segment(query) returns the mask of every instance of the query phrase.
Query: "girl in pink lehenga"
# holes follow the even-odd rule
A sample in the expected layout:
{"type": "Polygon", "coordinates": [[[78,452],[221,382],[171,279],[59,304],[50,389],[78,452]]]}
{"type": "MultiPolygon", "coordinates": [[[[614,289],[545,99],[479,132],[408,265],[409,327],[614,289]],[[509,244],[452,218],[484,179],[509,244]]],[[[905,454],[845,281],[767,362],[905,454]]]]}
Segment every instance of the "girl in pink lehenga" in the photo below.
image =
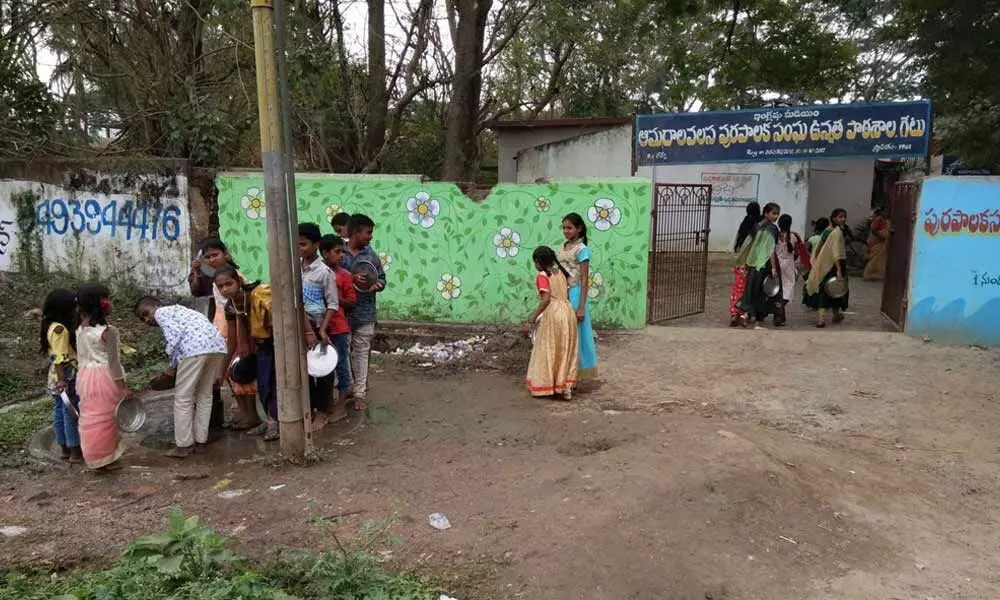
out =
{"type": "Polygon", "coordinates": [[[112,469],[124,452],[114,413],[121,398],[131,398],[132,394],[125,384],[125,374],[120,361],[119,336],[117,328],[106,323],[112,307],[109,290],[101,284],[87,284],[80,287],[77,300],[80,323],[76,333],[78,366],[77,391],[80,398],[80,413],[79,426],[83,457],[88,468],[102,471],[112,469]]]}

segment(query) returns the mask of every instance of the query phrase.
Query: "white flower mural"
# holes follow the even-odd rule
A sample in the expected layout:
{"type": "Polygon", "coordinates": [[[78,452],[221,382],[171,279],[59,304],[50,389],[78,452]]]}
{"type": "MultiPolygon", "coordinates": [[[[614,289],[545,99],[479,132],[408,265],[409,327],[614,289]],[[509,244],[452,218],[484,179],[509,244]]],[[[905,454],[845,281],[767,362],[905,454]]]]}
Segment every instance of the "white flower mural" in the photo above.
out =
{"type": "Polygon", "coordinates": [[[603,275],[598,272],[589,273],[588,280],[588,291],[587,296],[591,299],[596,299],[601,295],[604,282],[603,275]]]}
{"type": "Polygon", "coordinates": [[[516,257],[519,252],[519,248],[521,241],[520,235],[515,231],[507,227],[502,227],[494,237],[493,242],[496,249],[497,256],[501,258],[516,257]]]}
{"type": "Polygon", "coordinates": [[[328,221],[338,214],[344,212],[344,208],[339,205],[335,204],[330,204],[325,210],[328,221]]]}
{"type": "Polygon", "coordinates": [[[444,299],[450,301],[458,298],[461,293],[461,281],[459,277],[448,273],[444,273],[436,285],[437,289],[441,294],[444,299]]]}
{"type": "Polygon", "coordinates": [[[423,228],[430,228],[435,223],[435,218],[440,212],[440,203],[423,190],[408,199],[406,206],[410,222],[415,225],[419,225],[423,228]]]}
{"type": "Polygon", "coordinates": [[[606,198],[602,198],[595,201],[594,205],[589,208],[587,212],[588,219],[592,223],[598,231],[607,231],[621,222],[621,213],[620,209],[616,207],[614,201],[606,198]]]}
{"type": "Polygon", "coordinates": [[[392,256],[384,252],[380,252],[379,257],[381,265],[384,271],[388,272],[390,269],[393,261],[392,256]]]}
{"type": "Polygon", "coordinates": [[[265,206],[264,193],[260,188],[254,187],[247,188],[246,194],[241,197],[240,204],[245,213],[248,218],[256,220],[265,218],[266,214],[265,206]]]}

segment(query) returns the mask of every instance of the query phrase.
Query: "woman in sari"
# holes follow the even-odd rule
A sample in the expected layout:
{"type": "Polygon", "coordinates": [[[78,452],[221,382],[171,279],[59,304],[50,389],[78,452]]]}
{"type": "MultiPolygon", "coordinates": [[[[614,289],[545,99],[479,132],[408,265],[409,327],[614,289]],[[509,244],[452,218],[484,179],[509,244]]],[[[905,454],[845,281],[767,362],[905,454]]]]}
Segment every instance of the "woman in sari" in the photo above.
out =
{"type": "Polygon", "coordinates": [[[793,300],[798,272],[795,261],[799,261],[801,267],[807,271],[809,267],[809,256],[802,238],[795,232],[791,231],[792,217],[786,213],[778,218],[779,239],[775,249],[775,257],[777,261],[781,284],[781,288],[779,313],[774,316],[774,325],[778,327],[784,326],[787,322],[786,307],[793,300]]]}
{"type": "Polygon", "coordinates": [[[778,315],[780,311],[781,293],[769,297],[764,288],[765,281],[770,277],[780,282],[778,264],[775,254],[776,247],[779,237],[779,230],[775,223],[780,215],[780,206],[774,203],[767,203],[763,210],[763,219],[756,227],[752,238],[748,238],[744,243],[745,257],[741,262],[746,267],[746,283],[744,292],[738,306],[743,313],[740,318],[740,325],[745,327],[755,320],[761,322],[769,315],[778,315]]]}
{"type": "Polygon", "coordinates": [[[539,304],[527,323],[527,328],[534,331],[533,344],[526,380],[526,384],[532,396],[560,396],[567,400],[571,399],[578,375],[579,362],[577,318],[569,299],[566,271],[556,258],[555,252],[550,247],[542,246],[533,251],[533,260],[537,271],[536,286],[539,297],[539,304]]]}
{"type": "Polygon", "coordinates": [[[804,302],[808,307],[817,309],[818,315],[816,326],[820,328],[825,327],[825,311],[831,308],[833,312],[833,323],[840,323],[844,318],[844,312],[849,306],[849,292],[837,298],[832,296],[827,292],[827,286],[834,277],[847,283],[846,254],[846,247],[843,229],[847,216],[845,209],[835,209],[831,215],[831,225],[824,231],[811,259],[812,267],[806,284],[804,302]]]}
{"type": "Polygon", "coordinates": [[[738,231],[734,246],[734,251],[737,255],[737,260],[733,270],[733,281],[729,306],[730,318],[730,326],[739,326],[743,311],[737,306],[744,292],[746,279],[745,256],[741,252],[748,237],[752,235],[755,227],[761,219],[761,209],[758,202],[754,201],[748,204],[746,208],[746,215],[740,225],[738,231]]]}
{"type": "Polygon", "coordinates": [[[883,217],[879,209],[875,209],[871,223],[871,232],[869,237],[865,268],[863,272],[863,279],[867,281],[878,281],[884,279],[887,261],[888,243],[890,235],[888,220],[883,217]]]}

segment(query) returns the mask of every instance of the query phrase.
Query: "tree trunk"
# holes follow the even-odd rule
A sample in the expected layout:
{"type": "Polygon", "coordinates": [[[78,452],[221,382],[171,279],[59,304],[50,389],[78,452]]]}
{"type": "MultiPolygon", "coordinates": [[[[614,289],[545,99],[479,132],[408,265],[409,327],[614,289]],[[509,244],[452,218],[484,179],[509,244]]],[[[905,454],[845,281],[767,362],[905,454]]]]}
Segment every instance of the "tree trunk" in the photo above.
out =
{"type": "Polygon", "coordinates": [[[358,165],[363,165],[377,155],[385,142],[388,105],[388,96],[386,88],[385,29],[385,0],[368,0],[368,110],[365,129],[365,140],[362,159],[358,165]]]}
{"type": "Polygon", "coordinates": [[[482,80],[482,70],[484,54],[484,36],[492,0],[451,0],[457,19],[454,40],[454,75],[446,128],[443,180],[459,182],[470,182],[474,180],[477,155],[476,138],[482,80]]]}

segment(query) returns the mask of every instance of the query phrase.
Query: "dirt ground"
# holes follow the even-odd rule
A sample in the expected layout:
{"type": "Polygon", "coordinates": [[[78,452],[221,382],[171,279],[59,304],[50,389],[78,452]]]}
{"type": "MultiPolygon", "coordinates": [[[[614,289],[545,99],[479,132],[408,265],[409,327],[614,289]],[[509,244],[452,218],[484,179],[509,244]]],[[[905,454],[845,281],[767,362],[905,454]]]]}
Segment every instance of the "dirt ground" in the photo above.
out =
{"type": "MultiPolygon", "coordinates": [[[[326,543],[309,516],[328,516],[346,536],[365,520],[397,517],[393,530],[404,542],[384,549],[391,561],[440,577],[458,599],[704,599],[721,600],[934,599],[995,598],[1000,582],[995,556],[1000,541],[997,472],[1000,450],[992,434],[1000,428],[995,380],[1000,353],[978,349],[944,347],[884,331],[877,313],[877,287],[854,283],[855,311],[844,326],[815,330],[802,312],[786,330],[732,330],[724,326],[726,298],[717,298],[725,270],[716,269],[707,315],[633,333],[601,336],[601,381],[570,403],[529,399],[517,370],[426,369],[383,359],[372,390],[375,420],[322,434],[325,458],[313,466],[273,468],[252,441],[226,446],[227,451],[178,466],[137,452],[117,476],[97,477],[61,469],[2,472],[0,523],[27,526],[27,535],[0,540],[0,564],[72,564],[113,553],[132,536],[160,528],[167,507],[175,504],[235,537],[241,549],[259,556],[284,545],[317,547],[326,543]],[[225,477],[246,496],[222,500],[212,485],[225,477]],[[428,514],[446,513],[453,528],[440,532],[427,525],[428,514]]],[[[526,348],[518,345],[513,362],[527,363],[526,348]]]]}

